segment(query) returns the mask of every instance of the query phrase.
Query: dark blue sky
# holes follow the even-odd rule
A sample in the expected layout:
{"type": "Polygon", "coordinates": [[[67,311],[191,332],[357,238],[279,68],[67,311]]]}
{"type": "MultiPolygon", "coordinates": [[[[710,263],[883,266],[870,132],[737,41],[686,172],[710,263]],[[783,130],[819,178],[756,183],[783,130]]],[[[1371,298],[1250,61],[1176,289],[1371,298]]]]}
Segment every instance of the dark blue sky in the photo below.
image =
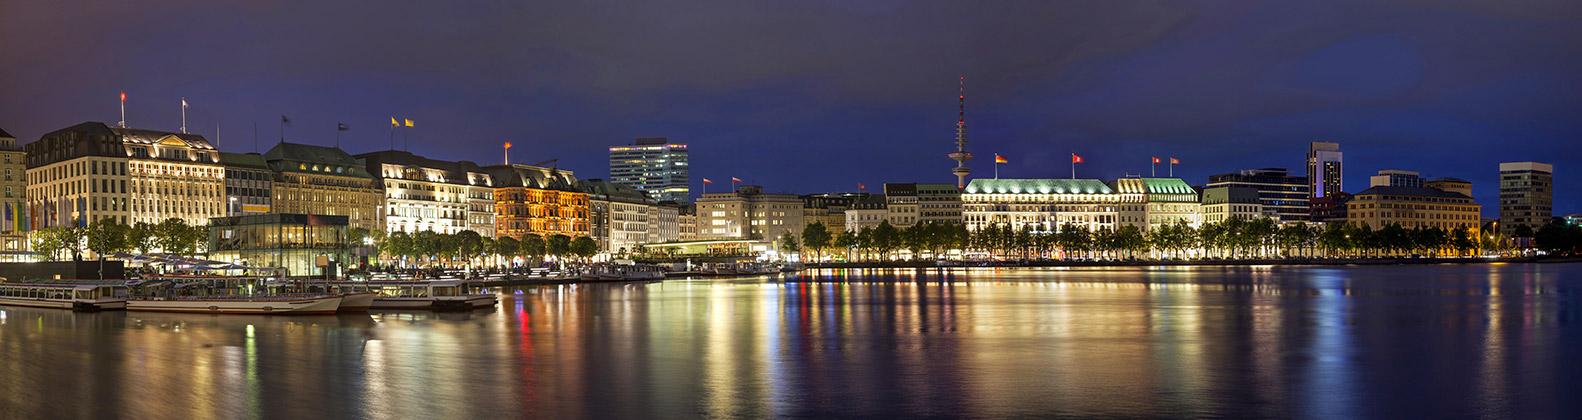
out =
{"type": "Polygon", "coordinates": [[[135,127],[174,130],[180,126],[179,97],[190,101],[189,127],[214,139],[225,151],[252,152],[256,121],[262,150],[279,139],[279,114],[291,116],[290,141],[331,145],[337,121],[350,125],[341,142],[352,153],[389,148],[388,118],[413,118],[410,151],[436,159],[499,162],[500,143],[513,141],[512,160],[528,163],[554,158],[582,178],[607,177],[606,148],[650,135],[691,143],[694,190],[706,176],[724,188],[732,175],[776,190],[802,193],[853,190],[858,182],[951,182],[957,77],[966,77],[973,176],[992,177],[992,154],[1008,156],[1001,177],[1068,177],[1068,153],[1084,155],[1079,177],[1111,178],[1147,171],[1150,156],[1181,158],[1176,175],[1202,185],[1210,174],[1260,167],[1286,167],[1301,175],[1308,141],[1338,141],[1346,155],[1345,190],[1359,192],[1379,169],[1404,169],[1471,180],[1486,217],[1497,214],[1497,163],[1532,159],[1557,165],[1556,214],[1582,212],[1575,167],[1582,130],[1582,1],[1519,1],[1125,2],[1121,1],[939,2],[894,0],[777,2],[263,1],[0,1],[0,126],[25,142],[79,121],[118,121],[117,93],[128,92],[128,121],[135,127]]]}

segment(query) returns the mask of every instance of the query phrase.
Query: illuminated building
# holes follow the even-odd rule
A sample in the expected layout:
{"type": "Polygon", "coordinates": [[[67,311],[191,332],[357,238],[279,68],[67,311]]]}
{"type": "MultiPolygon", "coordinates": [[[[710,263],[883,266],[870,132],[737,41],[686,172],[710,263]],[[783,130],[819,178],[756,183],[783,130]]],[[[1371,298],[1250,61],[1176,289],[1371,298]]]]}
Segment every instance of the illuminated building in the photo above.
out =
{"type": "Polygon", "coordinates": [[[1174,225],[1180,222],[1197,228],[1202,222],[1199,196],[1197,191],[1180,179],[1174,178],[1123,178],[1107,183],[1120,197],[1115,219],[1122,225],[1133,225],[1146,232],[1163,225],[1174,225]]]}
{"type": "Polygon", "coordinates": [[[649,226],[649,242],[654,243],[677,241],[681,238],[681,214],[685,206],[674,202],[667,201],[658,203],[654,206],[649,226]]]}
{"type": "Polygon", "coordinates": [[[235,216],[261,214],[267,214],[271,212],[273,174],[263,156],[255,153],[240,154],[220,152],[220,160],[225,172],[224,179],[226,197],[224,203],[227,216],[235,216]]]}
{"type": "Polygon", "coordinates": [[[470,229],[484,237],[495,237],[495,220],[493,208],[495,204],[493,180],[480,166],[468,161],[451,162],[425,158],[405,151],[390,150],[359,154],[353,157],[381,184],[384,194],[383,212],[386,223],[384,230],[408,232],[431,231],[443,234],[453,234],[470,229]]]}
{"type": "Polygon", "coordinates": [[[787,231],[799,236],[804,226],[803,203],[799,196],[790,194],[763,193],[762,187],[754,185],[743,185],[733,192],[704,194],[697,203],[699,239],[719,239],[723,238],[738,239],[756,239],[773,242],[787,231]]]}
{"type": "Polygon", "coordinates": [[[1471,182],[1452,178],[1441,178],[1425,182],[1422,186],[1399,186],[1383,185],[1371,187],[1354,195],[1346,210],[1348,222],[1357,225],[1367,224],[1375,230],[1396,222],[1406,229],[1436,227],[1449,231],[1465,226],[1475,237],[1478,232],[1480,220],[1480,207],[1470,196],[1471,182]]]}
{"type": "Polygon", "coordinates": [[[622,253],[633,251],[643,244],[649,243],[649,224],[657,205],[647,194],[634,188],[598,179],[588,179],[580,182],[578,187],[587,194],[589,236],[593,238],[603,252],[622,253]]]}
{"type": "Polygon", "coordinates": [[[25,153],[17,146],[16,139],[4,130],[0,130],[0,171],[3,171],[3,178],[0,178],[0,190],[4,191],[0,198],[0,224],[0,261],[9,261],[20,258],[28,249],[26,232],[28,223],[26,216],[27,203],[26,198],[26,176],[25,153]]]}
{"type": "Polygon", "coordinates": [[[1265,217],[1265,212],[1259,192],[1256,188],[1244,186],[1218,186],[1206,188],[1203,192],[1201,207],[1203,223],[1221,223],[1233,218],[1251,219],[1265,217]]]}
{"type": "Polygon", "coordinates": [[[686,144],[671,143],[664,137],[637,138],[635,144],[609,148],[610,182],[643,191],[656,201],[671,201],[682,204],[691,202],[688,160],[688,149],[686,144]]]}
{"type": "Polygon", "coordinates": [[[272,213],[342,216],[347,216],[349,227],[377,231],[385,229],[382,214],[384,193],[376,179],[365,171],[361,164],[349,154],[338,148],[281,142],[264,154],[264,158],[276,176],[271,185],[273,196],[271,207],[272,213]]]}
{"type": "MultiPolygon", "coordinates": [[[[853,198],[844,213],[845,217],[844,230],[855,232],[859,232],[865,228],[870,229],[876,228],[883,222],[889,220],[890,214],[887,197],[883,194],[875,195],[864,194],[853,198]]],[[[838,232],[831,229],[832,233],[838,232]]]]}
{"type": "Polygon", "coordinates": [[[497,236],[519,239],[528,234],[546,237],[558,234],[570,237],[587,236],[589,232],[588,195],[575,187],[577,181],[573,172],[526,165],[493,165],[482,168],[491,177],[495,185],[494,194],[495,227],[497,236]]]}
{"type": "Polygon", "coordinates": [[[1310,199],[1324,197],[1343,191],[1342,184],[1342,153],[1337,143],[1319,142],[1311,142],[1309,152],[1307,156],[1307,176],[1309,184],[1310,199]]]}
{"type": "Polygon", "coordinates": [[[974,231],[989,227],[1008,226],[1016,230],[1027,228],[1039,231],[1054,231],[1067,224],[1072,224],[1088,230],[1115,229],[1119,221],[1117,212],[1122,204],[1121,196],[1102,181],[1094,179],[975,179],[968,184],[962,196],[964,217],[967,228],[974,231]]]}
{"type": "Polygon", "coordinates": [[[809,225],[815,222],[822,223],[830,234],[837,234],[845,229],[846,221],[846,211],[852,201],[861,197],[854,196],[831,194],[812,194],[799,196],[803,202],[803,209],[804,225],[809,225]]]}
{"type": "Polygon", "coordinates": [[[1291,223],[1309,221],[1311,212],[1309,208],[1310,190],[1311,186],[1307,177],[1290,176],[1288,171],[1283,168],[1245,169],[1237,173],[1210,175],[1207,188],[1224,187],[1244,187],[1253,189],[1257,194],[1262,208],[1275,214],[1278,222],[1291,223]]]}
{"type": "Polygon", "coordinates": [[[1553,165],[1535,162],[1507,162],[1499,164],[1500,176],[1500,231],[1508,236],[1520,225],[1526,225],[1536,231],[1544,224],[1548,223],[1553,216],[1552,203],[1553,165]]]}
{"type": "Polygon", "coordinates": [[[87,122],[46,134],[39,140],[26,145],[28,215],[33,231],[58,226],[84,226],[98,219],[113,219],[123,224],[156,223],[171,218],[181,219],[193,226],[205,226],[209,218],[224,215],[223,170],[214,147],[201,135],[106,126],[99,122],[87,122]]]}

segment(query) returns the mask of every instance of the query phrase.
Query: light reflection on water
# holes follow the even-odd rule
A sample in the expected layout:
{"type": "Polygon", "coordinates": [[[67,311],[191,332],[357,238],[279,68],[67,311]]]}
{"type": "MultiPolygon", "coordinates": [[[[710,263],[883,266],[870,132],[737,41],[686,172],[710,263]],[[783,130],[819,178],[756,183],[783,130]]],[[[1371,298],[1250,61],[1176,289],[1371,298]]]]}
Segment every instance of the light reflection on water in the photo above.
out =
{"type": "Polygon", "coordinates": [[[0,406],[9,418],[493,418],[1031,417],[1574,418],[1581,414],[1582,333],[1578,331],[1580,265],[1478,265],[1395,267],[1211,267],[907,270],[823,270],[782,278],[672,280],[653,284],[563,285],[504,290],[495,310],[469,313],[398,312],[306,317],[222,316],[0,308],[0,406]]]}

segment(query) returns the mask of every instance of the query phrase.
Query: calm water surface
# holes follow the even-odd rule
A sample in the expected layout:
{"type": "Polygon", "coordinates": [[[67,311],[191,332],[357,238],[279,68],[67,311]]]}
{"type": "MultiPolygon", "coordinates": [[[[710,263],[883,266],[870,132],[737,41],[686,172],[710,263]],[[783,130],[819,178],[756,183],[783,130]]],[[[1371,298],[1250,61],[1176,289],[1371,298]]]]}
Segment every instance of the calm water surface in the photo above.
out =
{"type": "Polygon", "coordinates": [[[530,287],[503,290],[499,308],[471,313],[385,312],[355,315],[298,317],[93,313],[0,307],[0,417],[9,418],[823,418],[827,417],[1112,418],[1466,418],[1575,419],[1582,415],[1582,264],[1330,268],[986,269],[946,271],[820,271],[784,278],[674,280],[652,284],[530,287]]]}

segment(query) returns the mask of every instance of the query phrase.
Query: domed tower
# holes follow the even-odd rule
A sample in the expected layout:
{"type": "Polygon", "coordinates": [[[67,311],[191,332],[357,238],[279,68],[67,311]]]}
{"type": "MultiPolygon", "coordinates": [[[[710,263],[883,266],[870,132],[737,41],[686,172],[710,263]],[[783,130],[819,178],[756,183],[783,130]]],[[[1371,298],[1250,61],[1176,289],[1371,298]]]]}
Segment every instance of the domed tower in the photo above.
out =
{"type": "Polygon", "coordinates": [[[964,106],[964,76],[959,81],[959,114],[958,123],[956,127],[956,152],[949,154],[948,157],[958,162],[957,167],[953,168],[951,172],[958,177],[958,188],[964,188],[966,184],[966,177],[970,173],[970,169],[966,165],[966,161],[971,159],[972,155],[966,151],[966,145],[967,143],[965,131],[964,106]]]}

